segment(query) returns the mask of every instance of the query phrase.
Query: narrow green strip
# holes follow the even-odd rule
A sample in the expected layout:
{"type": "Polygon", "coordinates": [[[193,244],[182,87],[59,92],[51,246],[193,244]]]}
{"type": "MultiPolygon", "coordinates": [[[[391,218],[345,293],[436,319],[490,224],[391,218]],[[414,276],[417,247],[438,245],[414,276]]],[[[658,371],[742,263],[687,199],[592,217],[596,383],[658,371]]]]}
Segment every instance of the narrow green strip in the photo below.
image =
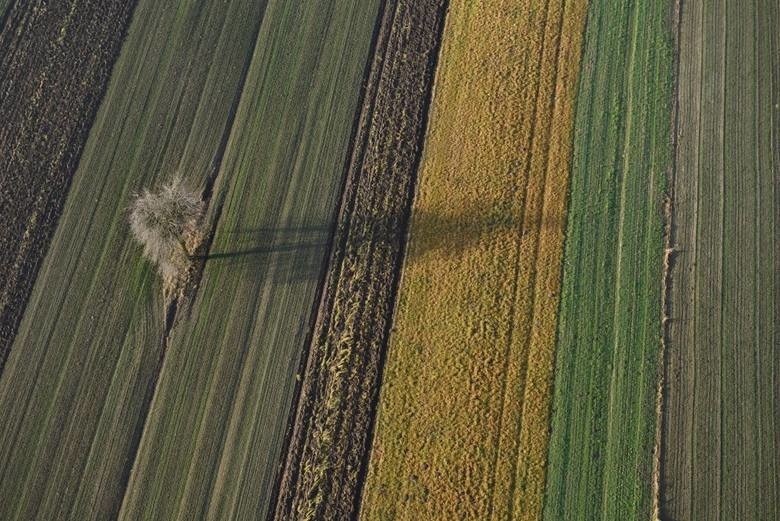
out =
{"type": "Polygon", "coordinates": [[[571,195],[566,243],[545,516],[545,520],[604,520],[650,519],[652,503],[652,457],[656,423],[655,400],[661,327],[661,290],[663,247],[663,201],[667,168],[671,158],[671,104],[673,59],[670,26],[672,5],[668,2],[610,2],[599,0],[590,3],[577,109],[571,195]]]}

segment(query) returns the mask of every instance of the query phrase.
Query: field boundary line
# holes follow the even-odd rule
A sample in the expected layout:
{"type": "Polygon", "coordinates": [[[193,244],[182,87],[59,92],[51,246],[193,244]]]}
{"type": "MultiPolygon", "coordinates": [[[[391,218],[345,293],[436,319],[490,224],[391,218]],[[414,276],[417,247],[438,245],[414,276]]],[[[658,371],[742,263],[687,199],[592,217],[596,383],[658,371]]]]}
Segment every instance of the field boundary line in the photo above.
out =
{"type": "Polygon", "coordinates": [[[666,450],[666,441],[664,435],[666,426],[665,417],[666,392],[668,365],[668,353],[671,337],[673,271],[675,266],[675,253],[677,249],[674,212],[679,120],[680,39],[682,9],[684,0],[675,0],[671,12],[671,26],[673,65],[674,75],[671,95],[672,99],[670,164],[666,174],[666,193],[664,199],[664,231],[663,235],[664,253],[661,285],[662,308],[661,319],[661,342],[659,356],[659,369],[656,397],[656,428],[653,457],[652,494],[652,521],[663,521],[662,497],[665,485],[663,481],[664,471],[664,461],[663,454],[666,450]]]}
{"type": "MultiPolygon", "coordinates": [[[[547,423],[551,433],[553,426],[553,409],[555,398],[559,356],[558,347],[560,342],[561,322],[561,309],[563,304],[565,261],[570,228],[569,213],[572,200],[572,177],[574,170],[574,159],[577,115],[579,114],[581,99],[579,95],[583,88],[583,76],[582,71],[585,65],[586,46],[585,42],[587,29],[590,21],[592,0],[586,0],[586,4],[581,22],[580,47],[576,60],[577,64],[575,71],[577,79],[576,84],[573,88],[572,117],[569,133],[570,150],[569,159],[569,178],[566,189],[564,212],[565,219],[561,232],[561,261],[559,269],[559,294],[555,308],[556,324],[554,329],[552,342],[554,347],[551,359],[552,377],[550,384],[550,405],[547,415],[547,423]]],[[[545,520],[549,497],[548,490],[550,459],[551,436],[549,438],[545,461],[545,476],[542,493],[542,505],[540,520],[545,520]]],[[[593,101],[589,100],[584,109],[590,117],[593,112],[593,101]]]]}

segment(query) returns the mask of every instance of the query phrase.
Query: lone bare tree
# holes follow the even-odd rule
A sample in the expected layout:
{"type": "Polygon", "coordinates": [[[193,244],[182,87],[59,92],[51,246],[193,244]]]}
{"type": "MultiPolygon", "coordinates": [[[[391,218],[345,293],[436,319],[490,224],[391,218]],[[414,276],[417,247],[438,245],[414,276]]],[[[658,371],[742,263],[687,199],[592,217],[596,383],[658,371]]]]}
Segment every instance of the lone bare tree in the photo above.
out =
{"type": "Polygon", "coordinates": [[[130,207],[130,226],[133,237],[143,245],[145,257],[156,264],[161,275],[166,282],[173,282],[187,269],[192,252],[189,248],[194,248],[198,241],[198,232],[199,222],[203,212],[203,202],[198,194],[184,186],[179,178],[162,186],[159,191],[154,192],[147,189],[136,195],[130,207]]]}

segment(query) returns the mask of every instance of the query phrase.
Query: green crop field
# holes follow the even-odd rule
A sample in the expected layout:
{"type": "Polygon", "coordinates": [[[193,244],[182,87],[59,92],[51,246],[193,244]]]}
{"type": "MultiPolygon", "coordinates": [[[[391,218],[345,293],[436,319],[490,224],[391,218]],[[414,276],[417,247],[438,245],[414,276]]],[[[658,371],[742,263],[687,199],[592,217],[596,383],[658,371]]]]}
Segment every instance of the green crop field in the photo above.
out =
{"type": "Polygon", "coordinates": [[[750,1],[736,3],[687,1],[681,13],[678,104],[678,137],[674,191],[675,260],[671,276],[671,312],[667,372],[668,394],[664,409],[662,504],[666,519],[695,520],[776,520],[780,514],[780,429],[778,415],[780,354],[778,350],[780,251],[778,180],[780,119],[780,7],[776,2],[750,1]]]}
{"type": "Polygon", "coordinates": [[[324,256],[379,2],[307,2],[305,6],[284,2],[181,2],[174,4],[140,1],[110,85],[95,122],[58,227],[0,381],[0,519],[80,519],[133,516],[140,508],[168,520],[177,513],[186,520],[204,509],[256,518],[267,506],[266,494],[290,407],[290,396],[324,256]],[[200,188],[216,177],[210,220],[218,226],[198,297],[191,309],[182,310],[170,339],[166,339],[165,312],[160,283],[127,234],[126,209],[132,192],[178,173],[200,188]],[[131,485],[123,507],[124,485],[131,485]]]}
{"type": "Polygon", "coordinates": [[[295,375],[308,329],[341,183],[350,133],[374,24],[378,15],[378,2],[357,0],[350,2],[307,2],[303,8],[286,1],[269,2],[218,184],[216,207],[220,207],[220,192],[224,193],[224,206],[198,294],[191,315],[172,336],[120,519],[258,519],[266,511],[294,389],[295,375]]]}
{"type": "Polygon", "coordinates": [[[0,491],[0,519],[39,519],[109,517],[117,512],[152,390],[162,346],[164,309],[154,269],[140,259],[140,252],[127,233],[126,209],[131,193],[179,168],[195,185],[206,178],[229,123],[229,109],[240,92],[242,71],[249,61],[261,11],[249,1],[224,10],[219,2],[166,4],[144,0],[137,5],[130,31],[73,181],[60,223],[39,275],[0,382],[0,491]]]}
{"type": "Polygon", "coordinates": [[[570,206],[565,251],[545,513],[545,520],[650,520],[652,504],[652,460],[656,423],[656,390],[659,367],[663,241],[663,198],[671,154],[672,35],[670,6],[663,2],[635,2],[591,1],[586,31],[576,119],[570,206]]]}

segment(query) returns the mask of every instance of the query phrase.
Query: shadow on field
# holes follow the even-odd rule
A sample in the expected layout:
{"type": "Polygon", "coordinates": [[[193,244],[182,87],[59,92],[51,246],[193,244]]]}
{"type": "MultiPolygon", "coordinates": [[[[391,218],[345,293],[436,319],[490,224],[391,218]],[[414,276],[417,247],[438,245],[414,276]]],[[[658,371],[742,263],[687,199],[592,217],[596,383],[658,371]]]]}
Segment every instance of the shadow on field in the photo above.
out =
{"type": "MultiPolygon", "coordinates": [[[[274,280],[291,282],[319,278],[322,266],[329,252],[331,229],[327,224],[303,224],[276,228],[236,229],[228,232],[227,242],[235,247],[227,251],[215,251],[204,257],[207,262],[227,262],[266,271],[274,280]]],[[[517,240],[537,227],[538,219],[531,219],[524,227],[520,218],[497,209],[475,208],[448,216],[417,210],[413,219],[415,237],[407,256],[410,261],[432,254],[445,258],[455,258],[477,245],[489,248],[491,244],[517,240]]],[[[405,220],[402,216],[353,216],[349,224],[349,249],[356,250],[370,246],[387,251],[398,249],[404,236],[405,220]]],[[[541,229],[557,229],[565,224],[559,216],[542,218],[541,229]]]]}
{"type": "Polygon", "coordinates": [[[208,262],[222,262],[264,272],[276,282],[294,282],[319,278],[322,265],[327,255],[331,232],[330,227],[326,225],[300,225],[276,228],[236,229],[227,232],[228,238],[222,240],[233,247],[227,251],[214,251],[203,257],[208,262]]]}
{"type": "Polygon", "coordinates": [[[481,207],[474,207],[448,216],[429,212],[417,211],[413,217],[411,225],[414,231],[414,240],[410,245],[408,257],[411,261],[430,255],[448,259],[455,259],[476,246],[490,250],[495,245],[520,240],[533,230],[539,229],[543,232],[557,230],[566,224],[560,216],[530,216],[525,224],[523,217],[499,208],[481,207]]]}

